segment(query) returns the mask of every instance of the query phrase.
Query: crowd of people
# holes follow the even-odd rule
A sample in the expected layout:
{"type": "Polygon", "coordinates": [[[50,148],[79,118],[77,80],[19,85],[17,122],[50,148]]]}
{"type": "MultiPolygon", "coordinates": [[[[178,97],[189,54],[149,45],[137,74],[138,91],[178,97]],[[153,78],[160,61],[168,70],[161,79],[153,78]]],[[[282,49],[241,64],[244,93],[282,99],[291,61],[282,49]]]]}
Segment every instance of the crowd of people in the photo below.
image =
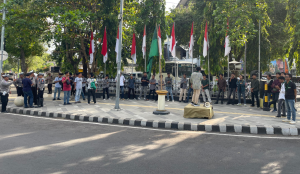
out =
{"type": "MultiPolygon", "coordinates": [[[[39,73],[36,77],[32,71],[24,75],[24,73],[20,73],[18,78],[13,80],[13,82],[8,82],[8,75],[2,75],[3,79],[1,83],[1,88],[0,90],[2,106],[2,112],[5,112],[9,93],[10,93],[9,86],[13,84],[16,88],[18,96],[24,96],[24,108],[33,108],[35,104],[38,107],[43,107],[43,96],[46,83],[48,88],[48,94],[52,94],[52,84],[55,84],[54,96],[53,100],[60,100],[60,94],[63,89],[64,95],[64,105],[71,105],[70,100],[73,95],[76,103],[81,103],[80,99],[81,95],[84,101],[87,87],[88,105],[93,97],[93,103],[96,103],[96,88],[97,80],[91,72],[86,79],[81,73],[74,74],[67,72],[63,74],[59,73],[57,77],[53,78],[50,72],[45,80],[43,73],[39,73]]],[[[294,105],[296,101],[297,91],[295,83],[291,82],[292,74],[277,73],[275,79],[271,79],[271,75],[267,75],[266,83],[268,87],[266,94],[268,98],[268,107],[274,106],[272,112],[277,113],[276,118],[287,117],[284,121],[295,125],[296,115],[296,110],[294,105]]],[[[131,74],[128,83],[128,99],[141,99],[158,101],[158,96],[156,90],[167,89],[167,101],[174,101],[172,89],[173,85],[173,80],[169,72],[164,80],[162,74],[157,81],[153,74],[149,80],[146,71],[141,79],[141,90],[138,98],[135,94],[136,81],[131,74]],[[148,85],[151,88],[148,95],[148,85]]],[[[189,97],[193,92],[191,106],[200,106],[199,98],[201,93],[205,104],[207,98],[209,103],[212,103],[210,96],[209,85],[209,81],[206,76],[201,73],[201,68],[199,66],[194,73],[193,72],[189,81],[184,73],[180,83],[180,89],[179,102],[189,103],[189,97]]],[[[247,84],[242,75],[237,79],[233,73],[228,81],[228,92],[227,105],[231,104],[235,105],[235,95],[238,94],[238,106],[242,105],[241,102],[241,97],[243,97],[244,106],[247,106],[245,94],[247,84]]],[[[258,108],[260,107],[260,103],[258,95],[259,91],[259,82],[256,74],[253,73],[251,83],[251,107],[255,107],[255,99],[258,108]]],[[[227,86],[226,81],[221,73],[217,82],[218,92],[215,104],[219,104],[219,98],[223,105],[224,95],[227,86]]],[[[103,99],[109,99],[109,80],[107,74],[102,82],[103,92],[103,99]]],[[[120,99],[125,101],[124,94],[124,90],[125,78],[121,73],[119,82],[115,79],[117,83],[120,83],[120,99]]]]}

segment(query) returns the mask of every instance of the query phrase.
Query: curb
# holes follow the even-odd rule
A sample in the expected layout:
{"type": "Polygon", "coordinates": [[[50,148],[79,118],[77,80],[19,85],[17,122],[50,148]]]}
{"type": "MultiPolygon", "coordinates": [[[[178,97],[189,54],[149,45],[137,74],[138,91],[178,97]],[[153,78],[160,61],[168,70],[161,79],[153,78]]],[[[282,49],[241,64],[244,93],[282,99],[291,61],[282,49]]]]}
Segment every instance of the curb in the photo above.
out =
{"type": "Polygon", "coordinates": [[[172,122],[164,121],[148,120],[136,119],[124,118],[126,119],[120,118],[94,116],[70,114],[67,114],[55,112],[50,112],[21,108],[7,107],[7,112],[12,113],[28,115],[35,116],[50,117],[57,118],[61,118],[80,121],[95,122],[105,123],[112,124],[118,124],[130,126],[134,126],[154,128],[168,129],[177,130],[202,131],[210,132],[231,133],[261,134],[270,135],[274,135],[296,136],[300,134],[300,127],[294,128],[288,128],[277,126],[253,125],[248,125],[226,124],[218,124],[214,125],[208,124],[193,124],[189,122],[172,122]]]}

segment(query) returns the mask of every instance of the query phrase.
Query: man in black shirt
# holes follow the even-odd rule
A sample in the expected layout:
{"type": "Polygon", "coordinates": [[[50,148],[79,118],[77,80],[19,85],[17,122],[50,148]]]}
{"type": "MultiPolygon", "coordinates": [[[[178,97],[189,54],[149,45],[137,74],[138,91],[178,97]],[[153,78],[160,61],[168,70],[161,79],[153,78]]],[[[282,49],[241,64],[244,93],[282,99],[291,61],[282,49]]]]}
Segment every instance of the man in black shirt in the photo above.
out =
{"type": "Polygon", "coordinates": [[[287,119],[282,121],[285,122],[289,122],[291,124],[295,124],[296,122],[296,111],[294,106],[296,101],[297,92],[295,82],[294,84],[291,80],[292,76],[291,74],[287,74],[286,76],[285,89],[285,102],[287,113],[287,119]],[[291,121],[291,117],[292,115],[292,119],[291,121]]]}
{"type": "Polygon", "coordinates": [[[235,96],[237,88],[237,84],[235,83],[237,83],[237,79],[235,78],[235,74],[231,74],[231,78],[229,80],[228,78],[229,88],[228,94],[229,92],[227,104],[228,105],[231,103],[233,106],[235,102],[235,96]],[[233,94],[233,100],[234,101],[230,102],[230,99],[232,92],[233,94]]]}
{"type": "Polygon", "coordinates": [[[140,100],[143,92],[144,92],[144,100],[149,100],[146,98],[147,92],[147,88],[149,83],[149,79],[147,78],[147,74],[148,73],[144,72],[144,75],[141,79],[142,84],[140,85],[142,85],[139,98],[140,100]]]}

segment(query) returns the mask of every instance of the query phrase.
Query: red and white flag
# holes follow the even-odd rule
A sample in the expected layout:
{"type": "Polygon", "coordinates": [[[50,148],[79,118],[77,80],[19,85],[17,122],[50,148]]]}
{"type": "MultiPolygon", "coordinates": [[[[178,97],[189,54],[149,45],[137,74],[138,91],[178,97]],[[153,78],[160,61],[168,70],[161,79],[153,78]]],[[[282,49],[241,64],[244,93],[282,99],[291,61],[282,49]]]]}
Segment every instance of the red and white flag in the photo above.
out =
{"type": "Polygon", "coordinates": [[[159,54],[162,55],[162,47],[161,34],[160,26],[159,25],[158,32],[158,42],[159,50],[159,54]]]}
{"type": "Polygon", "coordinates": [[[190,38],[189,49],[189,54],[190,58],[193,58],[193,48],[194,44],[193,31],[193,22],[192,25],[190,38]]]}
{"type": "Polygon", "coordinates": [[[132,45],[131,50],[131,57],[135,65],[136,63],[136,42],[135,33],[133,33],[132,45]]]}
{"type": "Polygon", "coordinates": [[[119,27],[118,29],[117,36],[115,49],[116,55],[116,61],[118,64],[118,59],[119,45],[119,27]]]}
{"type": "Polygon", "coordinates": [[[94,44],[93,31],[91,34],[90,46],[89,51],[90,59],[90,63],[93,63],[94,56],[93,58],[94,50],[94,44]]]}
{"type": "Polygon", "coordinates": [[[146,24],[144,28],[143,41],[142,46],[143,58],[147,57],[146,56],[146,24]]]}
{"type": "Polygon", "coordinates": [[[106,30],[106,26],[105,29],[103,40],[102,49],[101,53],[103,56],[103,63],[107,63],[106,62],[108,58],[107,47],[107,39],[106,30]]]}
{"type": "Polygon", "coordinates": [[[171,36],[171,40],[169,52],[170,50],[172,57],[174,57],[175,59],[176,55],[176,51],[175,53],[176,48],[175,50],[176,46],[175,33],[175,24],[173,24],[173,26],[171,36]]]}
{"type": "MultiPolygon", "coordinates": [[[[224,56],[226,56],[230,53],[231,49],[230,45],[229,34],[228,36],[226,31],[225,43],[224,48],[225,46],[225,52],[224,56]]],[[[229,22],[227,19],[227,29],[229,29],[229,22]]]]}
{"type": "Polygon", "coordinates": [[[208,52],[209,45],[208,32],[207,25],[207,21],[206,23],[205,30],[204,39],[203,52],[203,56],[206,57],[208,52]]]}

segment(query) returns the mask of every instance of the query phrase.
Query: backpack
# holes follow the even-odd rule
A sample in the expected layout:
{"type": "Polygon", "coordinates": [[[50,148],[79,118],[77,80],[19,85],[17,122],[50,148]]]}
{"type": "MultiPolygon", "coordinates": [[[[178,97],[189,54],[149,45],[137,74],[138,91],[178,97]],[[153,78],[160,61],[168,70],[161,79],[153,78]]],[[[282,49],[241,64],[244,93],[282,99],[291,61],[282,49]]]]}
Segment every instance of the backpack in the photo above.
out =
{"type": "Polygon", "coordinates": [[[96,90],[96,86],[94,80],[92,83],[91,81],[91,87],[90,85],[91,88],[96,90]]]}

